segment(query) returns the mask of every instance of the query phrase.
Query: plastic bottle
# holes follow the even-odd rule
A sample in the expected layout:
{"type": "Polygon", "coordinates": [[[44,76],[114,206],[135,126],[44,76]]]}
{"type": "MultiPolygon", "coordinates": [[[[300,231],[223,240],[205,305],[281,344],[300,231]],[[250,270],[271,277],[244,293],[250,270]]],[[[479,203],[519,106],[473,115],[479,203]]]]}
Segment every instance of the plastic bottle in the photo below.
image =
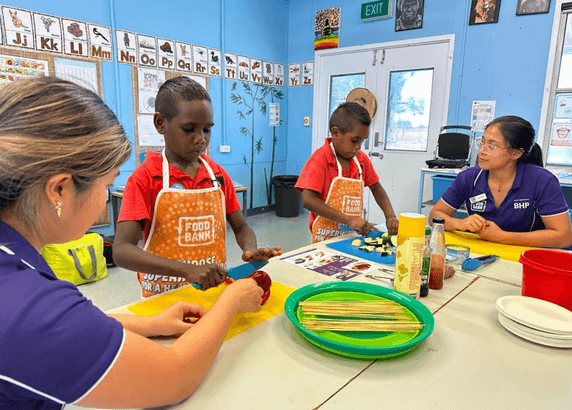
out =
{"type": "Polygon", "coordinates": [[[422,266],[421,274],[420,297],[424,297],[428,296],[429,292],[429,285],[430,265],[431,251],[430,242],[431,228],[426,226],[425,233],[425,243],[423,251],[422,266]]]}
{"type": "Polygon", "coordinates": [[[422,214],[412,213],[404,213],[399,215],[399,224],[397,242],[394,289],[418,299],[419,295],[423,250],[425,239],[426,216],[422,214]]]}
{"type": "Polygon", "coordinates": [[[431,289],[441,289],[443,286],[445,270],[446,248],[444,236],[444,219],[440,217],[434,217],[432,221],[433,225],[430,240],[431,253],[429,287],[431,289]]]}

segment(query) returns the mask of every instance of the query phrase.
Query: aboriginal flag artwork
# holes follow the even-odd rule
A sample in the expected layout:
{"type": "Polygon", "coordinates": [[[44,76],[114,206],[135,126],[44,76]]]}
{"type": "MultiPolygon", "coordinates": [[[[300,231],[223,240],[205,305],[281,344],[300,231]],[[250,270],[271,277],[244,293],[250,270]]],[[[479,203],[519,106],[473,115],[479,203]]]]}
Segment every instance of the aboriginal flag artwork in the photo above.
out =
{"type": "Polygon", "coordinates": [[[339,7],[334,8],[319,10],[316,12],[315,23],[315,32],[314,49],[316,50],[333,48],[337,48],[339,43],[340,22],[341,16],[341,8],[339,7]]]}

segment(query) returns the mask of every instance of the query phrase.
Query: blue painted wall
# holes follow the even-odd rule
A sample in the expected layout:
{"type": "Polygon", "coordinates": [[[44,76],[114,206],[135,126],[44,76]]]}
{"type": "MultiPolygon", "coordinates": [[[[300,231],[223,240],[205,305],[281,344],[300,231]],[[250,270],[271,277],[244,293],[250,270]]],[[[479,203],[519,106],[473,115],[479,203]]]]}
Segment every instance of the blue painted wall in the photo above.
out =
{"type": "MultiPolygon", "coordinates": [[[[395,33],[395,18],[364,23],[360,21],[361,4],[369,1],[341,0],[290,0],[289,39],[289,62],[309,61],[314,59],[313,40],[314,15],[317,10],[341,6],[340,47],[346,47],[449,34],[455,34],[455,45],[447,124],[470,124],[472,100],[496,100],[496,116],[514,114],[527,118],[538,131],[554,8],[553,0],[549,13],[516,17],[516,0],[502,0],[498,23],[468,26],[470,0],[425,0],[423,28],[395,33]]],[[[313,89],[300,88],[289,88],[290,103],[288,109],[288,126],[289,144],[295,143],[299,150],[288,150],[287,173],[298,173],[311,152],[311,129],[303,127],[303,116],[312,114],[313,89]]]]}
{"type": "MultiPolygon", "coordinates": [[[[502,0],[498,24],[468,25],[470,0],[454,0],[426,1],[423,28],[401,32],[394,32],[395,18],[365,23],[360,20],[361,0],[252,0],[230,1],[195,0],[191,2],[176,0],[161,2],[146,0],[115,0],[112,7],[108,1],[90,1],[88,10],[82,3],[57,0],[48,3],[40,0],[5,0],[3,4],[62,17],[71,18],[169,39],[182,41],[284,64],[314,60],[313,29],[315,11],[340,5],[342,12],[340,46],[344,47],[455,33],[455,49],[448,116],[448,124],[469,124],[472,100],[497,100],[496,115],[516,114],[526,118],[538,129],[555,0],[548,14],[515,16],[516,0],[502,0]]],[[[211,156],[226,169],[234,180],[249,186],[250,172],[243,160],[243,155],[250,159],[250,139],[239,134],[239,126],[251,127],[250,118],[241,121],[236,113],[238,107],[229,100],[233,92],[246,96],[241,83],[232,81],[209,77],[209,88],[215,111],[215,124],[211,141],[211,156]],[[220,154],[217,147],[224,143],[231,146],[231,153],[220,154]]],[[[276,129],[278,140],[274,174],[298,174],[311,152],[312,128],[303,126],[303,117],[312,115],[313,87],[283,87],[284,99],[280,102],[283,125],[276,129]]],[[[102,62],[105,101],[118,115],[131,139],[134,135],[131,66],[109,62],[102,62]]],[[[266,205],[265,170],[269,173],[271,149],[272,128],[268,126],[268,116],[256,112],[254,136],[262,141],[262,152],[255,155],[253,207],[266,205]]],[[[121,169],[116,185],[122,185],[135,167],[135,158],[121,169]]],[[[112,229],[102,229],[103,233],[112,234],[112,229]]]]}

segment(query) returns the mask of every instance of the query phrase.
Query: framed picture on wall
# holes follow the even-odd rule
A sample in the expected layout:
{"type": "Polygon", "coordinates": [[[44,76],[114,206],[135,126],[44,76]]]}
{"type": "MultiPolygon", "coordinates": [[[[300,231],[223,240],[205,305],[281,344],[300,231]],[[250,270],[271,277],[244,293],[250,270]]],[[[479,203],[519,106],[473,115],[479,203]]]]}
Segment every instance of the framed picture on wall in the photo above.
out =
{"type": "Polygon", "coordinates": [[[548,13],[550,6],[550,0],[518,0],[516,10],[516,15],[524,15],[535,14],[548,13]]]}
{"type": "Polygon", "coordinates": [[[500,0],[472,0],[469,21],[469,25],[492,23],[496,23],[498,22],[500,6],[500,0]]]}
{"type": "Polygon", "coordinates": [[[401,31],[422,28],[423,22],[423,18],[424,0],[397,0],[395,31],[401,31]]]}

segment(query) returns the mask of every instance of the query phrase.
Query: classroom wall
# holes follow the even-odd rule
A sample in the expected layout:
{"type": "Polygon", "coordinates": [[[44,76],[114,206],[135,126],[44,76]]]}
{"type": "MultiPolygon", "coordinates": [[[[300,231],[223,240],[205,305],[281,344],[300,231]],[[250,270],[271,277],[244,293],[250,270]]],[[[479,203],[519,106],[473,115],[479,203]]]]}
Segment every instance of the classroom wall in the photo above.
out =
{"type": "MultiPolygon", "coordinates": [[[[314,14],[318,10],[341,6],[340,47],[346,47],[449,34],[455,34],[455,45],[447,124],[470,125],[472,100],[496,100],[496,116],[514,114],[527,118],[538,131],[555,1],[551,4],[550,13],[522,16],[516,16],[516,0],[501,0],[499,21],[495,24],[468,25],[470,0],[425,0],[423,28],[395,33],[395,18],[364,23],[360,19],[361,4],[369,0],[290,0],[288,62],[310,61],[314,59],[313,40],[314,14]]],[[[312,130],[303,126],[303,116],[312,114],[313,89],[297,87],[289,89],[289,100],[297,102],[288,106],[288,128],[289,142],[299,148],[295,151],[289,149],[287,159],[287,172],[295,174],[300,172],[306,158],[311,154],[312,130]]],[[[393,4],[395,17],[395,0],[393,4]]]]}
{"type": "MultiPolygon", "coordinates": [[[[244,0],[238,1],[218,0],[197,0],[190,2],[179,0],[160,2],[145,0],[115,0],[90,2],[87,8],[85,4],[56,0],[49,2],[34,0],[5,0],[2,4],[27,10],[109,26],[112,30],[117,29],[195,44],[266,61],[287,64],[288,36],[288,2],[284,0],[244,0]]],[[[251,148],[251,138],[240,134],[239,128],[244,126],[252,130],[251,116],[241,121],[236,111],[241,108],[230,101],[232,93],[248,97],[241,83],[209,76],[209,92],[213,101],[215,126],[212,131],[210,156],[226,169],[234,181],[250,187],[250,168],[244,161],[244,156],[250,164],[251,148]],[[231,146],[231,153],[220,153],[218,147],[223,144],[231,146]]],[[[118,116],[131,140],[135,141],[131,65],[102,61],[104,100],[118,116]]],[[[268,124],[268,112],[264,116],[257,105],[254,121],[255,140],[261,142],[261,150],[254,155],[254,186],[252,198],[252,207],[267,206],[265,174],[269,177],[272,151],[272,128],[268,124]]],[[[274,175],[284,174],[286,167],[287,140],[286,135],[288,92],[287,87],[277,87],[284,95],[280,102],[283,125],[276,128],[277,143],[274,164],[274,175]]],[[[136,166],[135,154],[121,169],[115,185],[123,185],[136,166]]],[[[97,229],[108,236],[114,233],[111,227],[97,229]]],[[[252,91],[256,90],[256,85],[250,84],[252,91]]],[[[270,102],[272,98],[268,97],[264,101],[270,102]]]]}
{"type": "MultiPolygon", "coordinates": [[[[496,115],[516,114],[528,119],[538,129],[554,5],[553,0],[549,14],[515,16],[516,0],[502,0],[498,23],[468,26],[470,0],[425,1],[423,28],[395,33],[395,18],[364,23],[360,19],[360,4],[368,0],[265,0],[217,1],[207,0],[158,2],[147,0],[117,0],[90,2],[87,9],[84,4],[57,0],[48,3],[38,0],[6,0],[1,4],[109,26],[115,28],[204,46],[282,64],[314,61],[313,34],[315,12],[320,9],[340,6],[342,11],[340,47],[344,47],[455,33],[455,48],[447,124],[469,124],[472,100],[496,100],[496,115]]],[[[215,112],[215,122],[211,142],[211,156],[226,169],[234,180],[246,186],[250,185],[250,171],[243,158],[250,162],[250,139],[240,134],[240,126],[252,127],[251,119],[240,120],[236,112],[238,107],[230,101],[232,93],[245,94],[242,83],[209,76],[209,86],[215,112]],[[220,144],[231,145],[231,153],[218,153],[220,144]]],[[[280,100],[282,125],[275,128],[278,141],[273,174],[298,174],[311,152],[312,130],[303,124],[303,116],[312,116],[313,87],[284,87],[279,89],[285,96],[280,100]]],[[[134,132],[131,65],[102,61],[104,100],[117,113],[132,141],[134,132]]],[[[254,126],[256,140],[262,142],[262,152],[255,153],[253,207],[267,206],[265,176],[270,172],[272,128],[268,126],[268,116],[257,111],[254,126]]],[[[116,184],[122,186],[136,165],[134,156],[122,169],[116,184]]],[[[113,234],[111,227],[100,230],[106,234],[113,234]]]]}

